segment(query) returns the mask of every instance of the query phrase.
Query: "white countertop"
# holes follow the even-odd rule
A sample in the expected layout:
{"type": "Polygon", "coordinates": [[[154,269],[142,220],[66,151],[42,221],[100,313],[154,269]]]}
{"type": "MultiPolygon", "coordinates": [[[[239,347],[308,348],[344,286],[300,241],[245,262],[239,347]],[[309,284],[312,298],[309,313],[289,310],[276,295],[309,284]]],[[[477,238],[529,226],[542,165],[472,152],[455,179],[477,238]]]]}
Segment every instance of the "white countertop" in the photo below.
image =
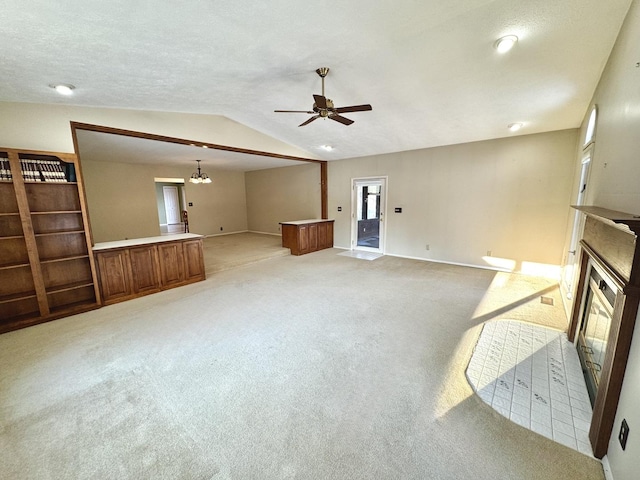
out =
{"type": "Polygon", "coordinates": [[[179,241],[193,239],[203,238],[203,235],[190,233],[179,234],[162,236],[139,238],[97,243],[93,246],[93,251],[97,251],[141,245],[174,241],[179,241]]]}
{"type": "Polygon", "coordinates": [[[280,222],[280,224],[285,225],[301,225],[314,223],[327,222],[332,222],[335,220],[333,219],[311,219],[307,220],[302,220],[292,221],[280,222]]]}

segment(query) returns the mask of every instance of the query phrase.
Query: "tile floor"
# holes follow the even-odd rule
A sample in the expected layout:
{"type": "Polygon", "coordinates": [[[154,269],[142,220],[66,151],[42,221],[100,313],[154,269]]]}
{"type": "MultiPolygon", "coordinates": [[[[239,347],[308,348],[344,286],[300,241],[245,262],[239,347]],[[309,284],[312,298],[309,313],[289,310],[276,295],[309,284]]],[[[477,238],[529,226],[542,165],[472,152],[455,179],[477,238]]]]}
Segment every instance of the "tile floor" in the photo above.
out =
{"type": "Polygon", "coordinates": [[[342,256],[346,256],[354,258],[372,261],[383,256],[383,254],[378,253],[374,252],[355,250],[349,250],[338,254],[338,255],[342,256]]]}
{"type": "Polygon", "coordinates": [[[566,334],[552,329],[514,320],[499,320],[485,323],[466,372],[470,384],[483,401],[505,417],[520,425],[589,456],[593,456],[588,438],[592,409],[575,346],[568,341],[566,334]]]}

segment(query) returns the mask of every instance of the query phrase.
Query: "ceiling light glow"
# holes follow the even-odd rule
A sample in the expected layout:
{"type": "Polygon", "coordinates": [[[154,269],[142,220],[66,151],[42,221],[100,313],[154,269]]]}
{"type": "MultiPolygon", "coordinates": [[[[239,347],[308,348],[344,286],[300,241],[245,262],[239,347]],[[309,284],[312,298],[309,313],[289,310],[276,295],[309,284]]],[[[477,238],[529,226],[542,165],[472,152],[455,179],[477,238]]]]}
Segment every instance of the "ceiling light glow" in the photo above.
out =
{"type": "Polygon", "coordinates": [[[333,146],[329,145],[322,145],[321,148],[327,151],[331,151],[333,150],[333,146]]]}
{"type": "Polygon", "coordinates": [[[508,125],[508,129],[512,132],[515,132],[519,130],[523,127],[523,124],[521,123],[513,123],[508,125]]]}
{"type": "Polygon", "coordinates": [[[508,35],[503,37],[502,37],[495,42],[494,47],[500,53],[505,53],[512,49],[514,45],[518,42],[518,37],[514,35],[508,35]]]}
{"type": "Polygon", "coordinates": [[[57,91],[59,94],[68,96],[73,94],[73,91],[76,87],[70,84],[54,84],[49,86],[57,91]]]}

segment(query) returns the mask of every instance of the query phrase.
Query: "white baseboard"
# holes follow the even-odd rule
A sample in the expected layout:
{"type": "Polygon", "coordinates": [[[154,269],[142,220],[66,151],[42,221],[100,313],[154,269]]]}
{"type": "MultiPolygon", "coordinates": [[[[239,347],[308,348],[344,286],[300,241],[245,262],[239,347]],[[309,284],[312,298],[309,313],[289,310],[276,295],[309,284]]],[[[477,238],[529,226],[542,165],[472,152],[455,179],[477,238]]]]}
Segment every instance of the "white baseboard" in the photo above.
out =
{"type": "Polygon", "coordinates": [[[258,231],[248,230],[248,232],[253,233],[267,235],[277,236],[281,237],[281,233],[277,233],[267,232],[258,231]]]}
{"type": "Polygon", "coordinates": [[[601,459],[606,480],[614,480],[613,474],[611,470],[609,461],[607,456],[606,455],[601,459]]]}
{"type": "Polygon", "coordinates": [[[418,257],[386,253],[385,255],[396,257],[428,262],[466,267],[487,270],[503,272],[510,272],[510,270],[501,268],[481,265],[469,264],[457,262],[429,259],[418,257]]]}
{"type": "Polygon", "coordinates": [[[230,235],[241,233],[246,233],[249,231],[247,230],[244,230],[240,231],[228,232],[217,234],[212,234],[204,235],[205,238],[221,236],[230,235]]]}

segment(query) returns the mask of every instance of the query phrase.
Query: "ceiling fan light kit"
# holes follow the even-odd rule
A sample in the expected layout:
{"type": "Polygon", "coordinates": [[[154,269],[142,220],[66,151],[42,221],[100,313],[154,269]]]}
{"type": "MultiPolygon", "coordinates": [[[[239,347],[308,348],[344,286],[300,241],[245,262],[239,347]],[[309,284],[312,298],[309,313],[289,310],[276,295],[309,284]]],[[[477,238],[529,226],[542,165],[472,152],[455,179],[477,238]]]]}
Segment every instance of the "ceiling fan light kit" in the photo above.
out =
{"type": "Polygon", "coordinates": [[[344,125],[351,125],[354,121],[341,115],[343,113],[348,113],[366,111],[372,110],[371,105],[367,104],[335,108],[333,101],[325,97],[324,80],[330,70],[327,66],[316,69],[316,73],[322,78],[322,95],[313,95],[314,101],[312,109],[307,111],[299,110],[275,110],[276,113],[304,113],[314,115],[298,126],[301,127],[307,125],[319,118],[328,118],[344,125]]]}

